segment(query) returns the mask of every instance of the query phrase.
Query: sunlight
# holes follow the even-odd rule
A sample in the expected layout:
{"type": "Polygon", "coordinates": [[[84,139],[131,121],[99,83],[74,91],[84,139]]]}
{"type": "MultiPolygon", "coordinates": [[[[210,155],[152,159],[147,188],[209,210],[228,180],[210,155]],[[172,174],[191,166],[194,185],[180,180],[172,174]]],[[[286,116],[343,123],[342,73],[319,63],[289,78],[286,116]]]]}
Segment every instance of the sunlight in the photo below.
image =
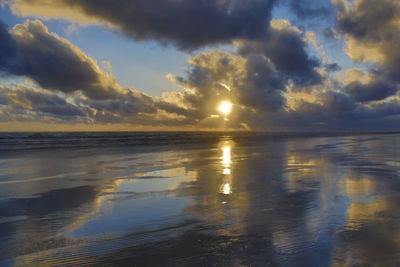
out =
{"type": "Polygon", "coordinates": [[[225,168],[224,170],[223,168],[223,174],[226,175],[230,175],[231,173],[230,169],[229,168],[225,168]]]}
{"type": "Polygon", "coordinates": [[[225,116],[229,115],[231,113],[233,104],[231,102],[227,101],[223,101],[219,104],[218,109],[218,111],[222,113],[225,116]]]}
{"type": "Polygon", "coordinates": [[[225,184],[224,183],[223,188],[221,193],[227,195],[231,194],[232,192],[230,184],[225,184]]]}
{"type": "Polygon", "coordinates": [[[219,192],[225,195],[228,195],[232,193],[232,189],[231,185],[232,181],[231,175],[232,157],[232,146],[231,142],[222,142],[221,146],[221,150],[222,154],[220,159],[221,159],[222,170],[223,178],[222,184],[220,187],[219,192]]]}
{"type": "Polygon", "coordinates": [[[222,148],[222,154],[223,152],[222,159],[222,163],[225,168],[229,168],[231,164],[231,147],[229,146],[225,146],[223,147],[222,148]]]}

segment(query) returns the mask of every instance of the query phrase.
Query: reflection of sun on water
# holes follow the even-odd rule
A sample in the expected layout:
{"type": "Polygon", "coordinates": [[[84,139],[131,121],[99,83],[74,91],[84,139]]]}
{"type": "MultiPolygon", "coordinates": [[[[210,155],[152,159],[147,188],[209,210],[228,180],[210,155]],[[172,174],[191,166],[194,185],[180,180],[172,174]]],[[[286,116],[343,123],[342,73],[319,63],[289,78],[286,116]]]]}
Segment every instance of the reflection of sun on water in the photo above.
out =
{"type": "Polygon", "coordinates": [[[230,184],[224,184],[223,187],[222,193],[226,195],[228,195],[232,193],[230,184]]]}
{"type": "Polygon", "coordinates": [[[219,192],[223,194],[228,195],[232,193],[231,180],[231,167],[232,163],[231,154],[232,148],[230,140],[222,143],[221,152],[222,150],[221,162],[222,166],[223,182],[220,188],[219,192]]]}
{"type": "Polygon", "coordinates": [[[230,175],[231,173],[230,169],[226,168],[227,169],[223,169],[223,174],[226,175],[230,175]]]}
{"type": "Polygon", "coordinates": [[[222,147],[222,153],[223,153],[222,157],[222,161],[223,167],[228,168],[229,170],[231,163],[231,146],[229,145],[224,145],[226,146],[222,147]]]}

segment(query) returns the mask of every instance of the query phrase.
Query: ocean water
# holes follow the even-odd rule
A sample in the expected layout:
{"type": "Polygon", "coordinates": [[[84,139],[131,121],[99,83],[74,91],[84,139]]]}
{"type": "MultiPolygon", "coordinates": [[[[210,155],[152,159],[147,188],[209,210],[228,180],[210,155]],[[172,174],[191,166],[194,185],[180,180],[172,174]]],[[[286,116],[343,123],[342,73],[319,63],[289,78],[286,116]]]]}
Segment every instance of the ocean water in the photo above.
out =
{"type": "Polygon", "coordinates": [[[400,134],[319,134],[217,133],[160,133],[0,133],[0,266],[400,266],[400,134]]]}

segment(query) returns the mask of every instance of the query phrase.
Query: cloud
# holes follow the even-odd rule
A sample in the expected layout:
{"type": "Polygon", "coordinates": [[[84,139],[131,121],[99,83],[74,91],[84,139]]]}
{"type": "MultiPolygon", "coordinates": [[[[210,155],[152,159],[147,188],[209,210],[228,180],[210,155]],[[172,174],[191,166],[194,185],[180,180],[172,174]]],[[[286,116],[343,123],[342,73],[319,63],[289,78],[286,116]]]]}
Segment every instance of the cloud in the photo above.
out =
{"type": "Polygon", "coordinates": [[[36,16],[44,18],[62,18],[83,23],[99,23],[120,31],[135,40],[156,40],[162,43],[174,44],[180,48],[191,50],[202,46],[223,43],[228,43],[235,39],[253,39],[265,35],[271,12],[275,0],[187,0],[183,1],[179,0],[99,0],[95,1],[87,0],[16,0],[11,6],[15,13],[25,16],[36,16]]]}
{"type": "Polygon", "coordinates": [[[342,68],[336,63],[329,63],[331,64],[326,64],[324,65],[325,69],[329,72],[336,72],[341,70],[342,68]]]}
{"type": "Polygon", "coordinates": [[[398,130],[398,123],[400,123],[400,114],[395,112],[399,111],[400,101],[396,100],[392,101],[390,108],[386,107],[387,103],[369,105],[365,105],[355,102],[353,98],[344,93],[325,88],[323,91],[316,91],[307,93],[310,101],[305,101],[304,98],[296,98],[296,104],[292,108],[283,113],[282,112],[274,118],[267,121],[270,127],[284,130],[299,131],[380,131],[394,131],[398,130]]]}
{"type": "Polygon", "coordinates": [[[246,106],[257,109],[273,111],[283,109],[285,102],[282,93],[290,83],[302,86],[318,84],[322,82],[322,78],[316,69],[320,64],[318,60],[309,56],[306,51],[307,44],[305,38],[305,33],[293,26],[287,21],[273,20],[268,37],[257,41],[243,41],[237,42],[237,52],[233,55],[221,52],[205,53],[191,59],[190,62],[194,67],[189,74],[186,86],[192,88],[196,88],[196,94],[205,94],[206,98],[214,93],[221,95],[226,94],[236,94],[233,98],[246,106]],[[233,90],[228,92],[220,84],[226,84],[233,90]],[[212,90],[211,93],[205,90],[212,90]]]}
{"type": "Polygon", "coordinates": [[[269,59],[280,73],[290,79],[297,84],[302,85],[313,85],[321,82],[321,77],[315,68],[320,66],[320,63],[318,59],[309,55],[306,49],[308,45],[306,33],[296,27],[291,25],[289,21],[285,20],[273,20],[271,23],[271,28],[268,36],[265,40],[259,41],[244,41],[239,43],[239,53],[244,56],[258,55],[263,56],[269,59]]]}
{"type": "MultiPolygon", "coordinates": [[[[376,32],[359,33],[340,23],[352,14],[352,23],[358,23],[364,13],[361,4],[370,0],[359,0],[354,7],[343,0],[334,1],[339,11],[337,32],[345,37],[347,53],[353,60],[373,63],[369,71],[361,69],[341,69],[338,65],[317,57],[320,47],[311,33],[294,26],[287,20],[270,20],[270,8],[273,1],[218,0],[185,1],[177,0],[121,1],[119,6],[115,1],[96,0],[96,8],[88,9],[95,2],[64,0],[17,0],[12,7],[23,14],[29,14],[72,19],[75,15],[81,23],[101,23],[121,31],[135,39],[150,39],[177,45],[180,49],[195,49],[201,46],[227,42],[232,44],[230,51],[212,50],[194,55],[188,60],[189,68],[184,76],[167,76],[182,87],[182,91],[166,93],[161,97],[153,97],[129,87],[122,87],[111,73],[103,70],[97,62],[68,41],[49,31],[41,22],[28,20],[11,28],[1,23],[0,30],[0,71],[9,75],[27,77],[36,83],[37,89],[19,85],[0,88],[0,120],[5,121],[37,121],[49,123],[60,122],[98,124],[127,124],[136,126],[229,129],[243,129],[303,131],[371,130],[380,127],[394,130],[400,121],[400,100],[395,96],[399,89],[398,80],[397,55],[390,57],[396,47],[398,22],[393,18],[386,29],[374,25],[376,32]],[[233,102],[233,110],[227,119],[218,112],[217,108],[220,102],[227,100],[233,102]],[[211,21],[198,22],[200,15],[208,9],[211,21]],[[135,4],[137,17],[127,16],[135,4]],[[165,8],[162,13],[156,12],[155,3],[165,8]],[[193,18],[193,23],[182,23],[183,18],[193,18]],[[334,70],[340,73],[333,76],[334,70]]],[[[104,68],[111,69],[107,62],[102,62],[104,68]]]]}
{"type": "Polygon", "coordinates": [[[211,123],[210,116],[215,115],[219,115],[217,108],[221,101],[228,100],[234,103],[234,112],[230,115],[231,122],[229,125],[239,127],[242,122],[240,118],[242,112],[246,112],[246,110],[253,110],[253,112],[264,111],[275,111],[283,108],[284,103],[284,99],[280,91],[284,89],[284,85],[276,72],[270,62],[264,59],[256,57],[245,58],[238,55],[234,55],[219,51],[212,51],[195,56],[190,59],[191,68],[188,73],[187,77],[175,77],[175,79],[180,85],[186,89],[180,96],[181,103],[189,109],[195,112],[191,115],[200,120],[208,119],[211,123]]]}
{"type": "Polygon", "coordinates": [[[106,60],[103,60],[102,63],[103,66],[107,71],[112,72],[113,69],[110,61],[106,60]]]}
{"type": "Polygon", "coordinates": [[[279,127],[273,129],[291,129],[290,124],[279,124],[283,119],[291,116],[288,107],[288,88],[294,91],[313,90],[318,87],[324,87],[323,82],[327,79],[318,70],[320,63],[318,59],[310,57],[307,52],[307,47],[314,47],[308,43],[306,33],[283,20],[273,20],[267,36],[258,40],[246,41],[242,40],[235,43],[237,51],[230,53],[217,50],[199,54],[190,58],[189,62],[191,66],[185,77],[172,77],[173,80],[183,87],[185,91],[176,97],[187,109],[195,111],[194,115],[199,121],[211,123],[222,120],[213,114],[218,115],[217,106],[221,101],[228,100],[234,103],[233,112],[225,125],[234,128],[248,127],[261,129],[271,127],[279,127]]]}
{"type": "Polygon", "coordinates": [[[142,93],[130,89],[128,93],[119,95],[113,99],[90,99],[82,95],[76,95],[72,97],[42,89],[32,88],[21,85],[17,85],[13,87],[0,86],[0,121],[55,123],[74,123],[97,124],[118,124],[123,123],[128,125],[143,126],[185,126],[189,127],[195,125],[196,121],[182,115],[186,110],[175,105],[162,100],[153,98],[142,93]]]}
{"type": "Polygon", "coordinates": [[[376,36],[376,37],[381,35],[385,32],[394,30],[394,28],[397,28],[396,23],[392,24],[398,19],[398,15],[400,11],[399,2],[395,0],[384,0],[380,1],[366,0],[361,0],[355,1],[354,5],[352,5],[346,0],[337,1],[336,6],[340,5],[345,7],[339,8],[338,19],[338,25],[339,29],[354,36],[355,37],[360,39],[371,40],[371,37],[376,36]]]}
{"type": "Polygon", "coordinates": [[[195,116],[197,126],[204,125],[217,128],[222,124],[221,117],[211,115],[218,115],[217,108],[219,102],[228,99],[234,103],[233,110],[228,122],[224,122],[224,127],[237,128],[249,128],[255,130],[290,131],[342,131],[351,130],[355,131],[384,129],[389,130],[396,130],[400,121],[400,100],[394,99],[389,103],[370,102],[374,99],[386,99],[386,95],[379,97],[372,92],[363,91],[363,94],[350,91],[348,82],[354,82],[361,77],[364,84],[369,84],[372,78],[360,70],[346,70],[346,76],[342,77],[343,87],[334,79],[329,79],[326,73],[320,73],[319,83],[307,85],[303,83],[294,83],[275,67],[273,61],[269,59],[265,53],[229,53],[216,50],[193,56],[189,61],[191,67],[185,77],[169,77],[185,88],[185,92],[174,95],[176,101],[195,113],[186,116],[195,116]]]}
{"type": "MultiPolygon", "coordinates": [[[[252,129],[291,130],[332,130],[345,129],[350,130],[373,129],[373,125],[369,119],[374,119],[375,124],[392,120],[393,113],[388,113],[383,109],[373,105],[368,106],[362,103],[377,100],[381,100],[392,94],[390,90],[382,95],[383,90],[365,90],[361,93],[349,85],[356,85],[356,81],[362,81],[368,85],[374,77],[360,70],[345,70],[346,75],[339,80],[329,78],[328,73],[323,71],[318,59],[310,57],[306,50],[311,44],[307,43],[306,33],[292,25],[287,21],[273,20],[267,38],[254,41],[244,41],[236,42],[236,51],[231,53],[217,50],[198,54],[190,58],[189,62],[191,66],[184,77],[168,76],[184,88],[184,92],[174,94],[174,101],[191,112],[184,115],[195,119],[198,125],[220,125],[222,116],[218,117],[217,106],[221,101],[228,100],[234,103],[233,112],[229,117],[229,121],[224,123],[225,127],[236,128],[248,127],[252,129]]],[[[340,70],[336,64],[331,66],[323,66],[334,71],[340,70]]],[[[392,103],[391,110],[396,110],[395,106],[400,103],[392,103]]],[[[364,90],[364,83],[360,83],[364,90]]]]}
{"type": "Polygon", "coordinates": [[[101,70],[95,61],[69,42],[55,34],[49,32],[46,26],[41,22],[36,20],[34,21],[27,20],[23,24],[19,24],[8,30],[3,24],[0,30],[0,36],[2,40],[0,55],[0,69],[8,74],[28,77],[40,86],[49,90],[58,91],[66,93],[72,93],[80,91],[90,98],[99,99],[111,98],[115,95],[121,93],[123,89],[118,85],[113,76],[101,70]]]}
{"type": "Polygon", "coordinates": [[[396,94],[399,89],[400,88],[398,84],[389,82],[389,81],[376,78],[374,81],[366,84],[363,84],[359,82],[353,82],[349,84],[344,88],[347,93],[354,99],[359,102],[366,102],[386,99],[386,98],[396,94]]]}
{"type": "Polygon", "coordinates": [[[400,36],[400,2],[396,0],[384,0],[380,1],[368,0],[359,0],[352,4],[346,0],[337,0],[333,1],[336,6],[338,11],[337,22],[337,31],[344,36],[346,45],[345,52],[352,59],[359,62],[373,63],[373,69],[369,83],[353,83],[348,85],[346,89],[356,100],[361,101],[380,100],[396,94],[399,90],[400,76],[400,55],[396,52],[399,50],[400,36]]]}
{"type": "Polygon", "coordinates": [[[85,109],[76,106],[70,103],[64,98],[53,93],[38,89],[30,88],[23,86],[17,86],[16,88],[12,89],[2,86],[0,89],[0,105],[3,104],[0,115],[0,120],[5,121],[9,120],[14,121],[25,121],[29,120],[34,121],[38,121],[47,116],[49,116],[61,121],[76,120],[85,116],[85,109]]]}
{"type": "Polygon", "coordinates": [[[10,88],[0,87],[0,105],[2,105],[2,117],[13,118],[19,121],[45,120],[50,117],[57,120],[96,122],[103,123],[136,123],[141,125],[155,123],[164,125],[194,122],[192,118],[185,118],[191,113],[185,108],[159,98],[152,97],[132,88],[123,88],[112,75],[102,70],[94,60],[68,41],[48,31],[42,22],[26,20],[23,24],[19,24],[10,29],[4,24],[0,24],[0,71],[8,75],[28,77],[38,85],[39,89],[29,88],[19,85],[10,88]]]}
{"type": "Polygon", "coordinates": [[[65,34],[68,35],[72,35],[78,32],[80,28],[80,25],[76,23],[71,23],[65,27],[64,30],[65,34]]]}
{"type": "Polygon", "coordinates": [[[16,43],[15,41],[9,33],[8,30],[8,26],[5,24],[0,20],[0,71],[6,71],[8,70],[8,66],[12,67],[15,63],[16,53],[17,55],[16,43]]]}
{"type": "Polygon", "coordinates": [[[4,7],[5,6],[10,5],[10,1],[12,0],[0,0],[0,7],[4,7]]]}

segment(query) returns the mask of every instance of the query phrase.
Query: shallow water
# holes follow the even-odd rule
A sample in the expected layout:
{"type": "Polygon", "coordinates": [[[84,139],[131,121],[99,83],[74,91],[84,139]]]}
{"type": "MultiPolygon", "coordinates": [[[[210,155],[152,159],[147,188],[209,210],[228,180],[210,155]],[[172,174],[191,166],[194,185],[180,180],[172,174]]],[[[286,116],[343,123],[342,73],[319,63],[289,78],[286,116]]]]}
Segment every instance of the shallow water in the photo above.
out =
{"type": "Polygon", "coordinates": [[[194,142],[190,144],[165,144],[154,146],[108,146],[81,148],[5,151],[0,153],[0,266],[79,266],[83,265],[180,266],[400,266],[400,135],[362,135],[364,136],[331,137],[242,139],[225,136],[206,142],[194,142]]]}

